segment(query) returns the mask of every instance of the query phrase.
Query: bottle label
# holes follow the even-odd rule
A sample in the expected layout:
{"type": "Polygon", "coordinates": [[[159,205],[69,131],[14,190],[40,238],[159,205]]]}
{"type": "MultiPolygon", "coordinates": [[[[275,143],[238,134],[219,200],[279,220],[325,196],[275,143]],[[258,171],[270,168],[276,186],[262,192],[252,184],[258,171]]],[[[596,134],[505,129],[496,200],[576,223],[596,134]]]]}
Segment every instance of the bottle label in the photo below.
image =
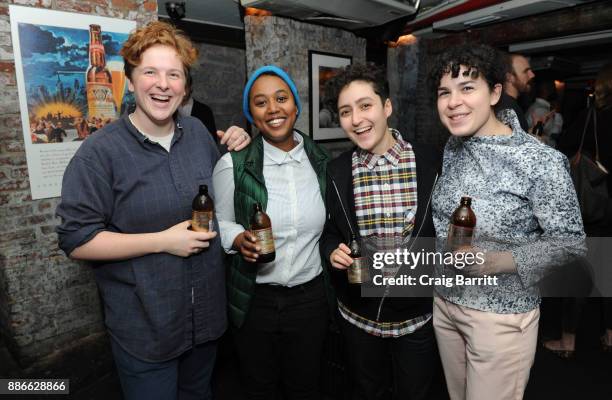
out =
{"type": "Polygon", "coordinates": [[[193,211],[192,216],[192,228],[194,231],[203,232],[214,231],[213,223],[214,225],[213,212],[211,211],[193,211]]]}
{"type": "Polygon", "coordinates": [[[116,119],[115,105],[112,90],[112,83],[91,82],[86,84],[87,92],[87,97],[89,117],[93,117],[105,119],[109,118],[116,119]]]}
{"type": "Polygon", "coordinates": [[[369,279],[369,272],[366,257],[353,258],[353,262],[348,268],[348,279],[349,283],[355,284],[359,284],[364,283],[369,279]]]}
{"type": "Polygon", "coordinates": [[[450,224],[448,234],[448,248],[452,251],[456,250],[462,247],[467,247],[471,246],[474,228],[467,227],[463,227],[452,224],[450,224]]]}
{"type": "Polygon", "coordinates": [[[260,254],[267,254],[271,253],[275,251],[274,240],[272,230],[271,228],[264,228],[266,229],[253,230],[251,231],[253,235],[257,237],[258,244],[261,248],[260,254]]]}

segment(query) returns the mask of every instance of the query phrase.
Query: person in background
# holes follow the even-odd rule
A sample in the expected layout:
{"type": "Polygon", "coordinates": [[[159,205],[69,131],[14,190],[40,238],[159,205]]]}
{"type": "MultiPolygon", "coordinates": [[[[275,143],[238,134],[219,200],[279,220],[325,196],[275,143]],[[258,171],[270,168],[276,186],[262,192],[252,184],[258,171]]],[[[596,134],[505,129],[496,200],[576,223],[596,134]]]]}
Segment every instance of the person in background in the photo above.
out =
{"type": "Polygon", "coordinates": [[[527,132],[529,131],[529,124],[522,109],[517,101],[520,95],[530,93],[535,75],[527,58],[517,53],[505,54],[500,56],[506,63],[505,67],[506,69],[502,93],[500,99],[496,105],[496,111],[499,112],[503,110],[510,109],[516,113],[518,120],[522,129],[527,132]]]}
{"type": "Polygon", "coordinates": [[[179,107],[179,114],[185,116],[192,116],[197,118],[202,122],[216,142],[220,141],[217,135],[217,129],[214,116],[212,110],[209,106],[194,99],[192,91],[192,78],[190,77],[187,85],[190,89],[189,93],[187,94],[185,102],[179,107]]]}
{"type": "Polygon", "coordinates": [[[552,116],[550,121],[549,136],[549,143],[552,147],[556,148],[559,139],[563,130],[564,125],[564,121],[563,117],[561,113],[561,103],[558,97],[556,97],[550,100],[551,107],[551,111],[554,112],[552,116]]]}
{"type": "Polygon", "coordinates": [[[247,120],[256,126],[260,133],[247,148],[239,152],[224,155],[216,165],[213,178],[223,248],[230,256],[228,285],[229,313],[236,348],[248,398],[271,400],[280,389],[287,399],[321,399],[319,384],[323,345],[329,322],[329,303],[334,297],[326,288],[327,274],[323,268],[319,250],[319,242],[326,216],[324,202],[327,153],[308,136],[295,129],[296,120],[302,110],[298,92],[293,80],[279,67],[269,65],[257,69],[250,77],[243,92],[243,109],[247,120]],[[270,218],[274,236],[275,260],[265,263],[257,263],[261,246],[249,229],[254,203],[259,203],[270,218]]]}
{"type": "Polygon", "coordinates": [[[577,197],[568,171],[568,163],[565,156],[529,135],[522,129],[514,111],[503,112],[499,118],[493,109],[502,95],[505,67],[497,51],[485,45],[467,44],[450,49],[439,55],[430,71],[429,81],[441,122],[451,134],[444,151],[442,174],[433,194],[433,217],[437,238],[444,243],[448,237],[449,221],[462,196],[470,196],[477,223],[472,247],[462,247],[455,252],[480,256],[482,261],[461,269],[454,266],[439,267],[437,272],[451,276],[458,273],[472,277],[497,277],[491,284],[446,287],[435,286],[433,322],[451,400],[522,399],[534,359],[537,340],[540,297],[535,284],[549,271],[576,255],[585,254],[584,234],[577,197]]]}
{"type": "MultiPolygon", "coordinates": [[[[612,92],[612,63],[608,63],[602,67],[598,73],[595,81],[594,102],[594,110],[597,120],[597,143],[599,151],[599,167],[608,172],[606,180],[608,192],[608,199],[599,199],[599,207],[602,211],[602,217],[600,221],[585,222],[585,229],[589,237],[607,238],[612,237],[612,92]]],[[[579,149],[589,110],[585,109],[561,136],[557,147],[569,157],[573,157],[579,149]]],[[[603,297],[603,320],[605,330],[601,339],[602,349],[608,353],[612,353],[612,299],[608,297],[603,297]]],[[[594,125],[592,119],[588,124],[584,139],[583,152],[595,160],[595,144],[594,125]]],[[[573,350],[573,342],[565,331],[561,340],[557,342],[550,342],[549,347],[562,351],[573,350]]],[[[605,269],[609,270],[610,265],[604,265],[605,269]]],[[[604,288],[609,293],[610,289],[604,288]]]]}
{"type": "Polygon", "coordinates": [[[394,399],[429,399],[438,357],[432,325],[432,297],[362,297],[359,286],[349,285],[347,271],[353,262],[349,246],[352,231],[360,240],[364,252],[367,242],[376,244],[395,238],[416,240],[419,236],[434,238],[434,232],[429,200],[435,183],[439,156],[436,151],[427,147],[406,142],[398,131],[388,126],[388,120],[393,110],[384,70],[373,65],[356,65],[346,68],[330,81],[342,128],[355,146],[329,163],[326,202],[329,214],[321,241],[322,256],[331,266],[333,282],[338,298],[339,323],[346,346],[351,387],[350,399],[376,400],[385,398],[387,389],[392,382],[394,399]]]}
{"type": "Polygon", "coordinates": [[[557,96],[553,80],[540,81],[536,86],[536,96],[535,100],[528,109],[526,113],[529,126],[529,130],[533,133],[536,125],[538,121],[542,122],[543,131],[541,136],[537,138],[554,148],[556,135],[561,132],[563,121],[562,117],[552,105],[556,100],[557,96]]]}
{"type": "MultiPolygon", "coordinates": [[[[57,229],[60,247],[71,259],[91,261],[104,308],[105,324],[111,339],[112,350],[125,400],[211,399],[210,381],[216,355],[216,342],[226,328],[225,271],[221,246],[216,231],[197,232],[190,229],[191,204],[199,185],[208,185],[213,198],[211,173],[219,155],[214,142],[200,121],[194,118],[178,116],[176,112],[188,90],[186,85],[191,66],[196,59],[197,51],[187,37],[170,24],[156,21],[134,31],[121,49],[129,89],[134,95],[136,106],[134,113],[125,113],[120,119],[108,124],[82,143],[67,167],[63,179],[61,201],[56,211],[62,222],[57,229]]],[[[242,129],[230,127],[230,144],[238,150],[249,143],[249,137],[242,129]]]]}

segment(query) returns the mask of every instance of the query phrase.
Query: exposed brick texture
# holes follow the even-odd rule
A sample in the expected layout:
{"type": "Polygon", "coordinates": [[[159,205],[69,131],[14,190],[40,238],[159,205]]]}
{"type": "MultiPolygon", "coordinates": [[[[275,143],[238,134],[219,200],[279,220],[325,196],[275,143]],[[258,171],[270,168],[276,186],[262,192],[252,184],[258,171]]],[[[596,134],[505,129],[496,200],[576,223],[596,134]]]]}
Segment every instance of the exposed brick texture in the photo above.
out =
{"type": "Polygon", "coordinates": [[[24,375],[53,376],[55,371],[61,371],[79,385],[86,385],[93,375],[90,370],[73,367],[80,364],[79,357],[88,357],[82,362],[91,366],[93,358],[105,359],[105,368],[110,368],[98,295],[91,267],[69,260],[58,248],[55,228],[59,221],[54,215],[59,199],[31,200],[15,74],[15,68],[10,28],[9,4],[19,5],[135,20],[141,25],[157,18],[157,1],[134,0],[0,0],[0,258],[0,333],[24,375]]]}

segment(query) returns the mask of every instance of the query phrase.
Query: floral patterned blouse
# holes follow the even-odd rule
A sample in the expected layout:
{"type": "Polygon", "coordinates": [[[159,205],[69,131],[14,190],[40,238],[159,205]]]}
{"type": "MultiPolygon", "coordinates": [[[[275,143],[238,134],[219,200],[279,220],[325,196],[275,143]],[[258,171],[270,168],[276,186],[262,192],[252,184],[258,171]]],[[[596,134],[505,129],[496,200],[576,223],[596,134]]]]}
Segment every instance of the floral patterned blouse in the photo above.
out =
{"type": "MultiPolygon", "coordinates": [[[[553,268],[562,266],[569,258],[586,252],[584,241],[585,236],[578,202],[568,169],[569,165],[566,156],[543,144],[522,130],[514,112],[509,110],[498,117],[512,128],[512,135],[469,137],[465,138],[451,137],[445,147],[442,173],[433,195],[433,217],[438,241],[443,243],[446,239],[450,217],[459,204],[461,196],[470,196],[477,221],[473,245],[488,251],[510,251],[517,266],[517,273],[497,275],[497,285],[436,286],[436,293],[452,303],[480,310],[504,314],[527,312],[539,306],[540,300],[536,283],[553,268]]],[[[453,274],[454,267],[437,267],[437,274],[453,274]]]]}

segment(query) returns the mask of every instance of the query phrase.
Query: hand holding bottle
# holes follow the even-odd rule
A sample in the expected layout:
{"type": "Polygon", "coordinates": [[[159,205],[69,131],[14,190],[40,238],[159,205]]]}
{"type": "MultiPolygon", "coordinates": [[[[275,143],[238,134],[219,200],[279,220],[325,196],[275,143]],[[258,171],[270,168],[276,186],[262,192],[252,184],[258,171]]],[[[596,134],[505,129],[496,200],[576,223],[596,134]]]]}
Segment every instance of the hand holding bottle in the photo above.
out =
{"type": "Polygon", "coordinates": [[[331,253],[330,258],[330,262],[333,267],[340,270],[345,270],[353,263],[353,259],[351,256],[351,251],[349,247],[344,243],[340,243],[338,247],[331,253]]]}
{"type": "Polygon", "coordinates": [[[164,252],[181,257],[187,257],[191,255],[196,254],[209,247],[210,241],[217,236],[217,232],[212,231],[204,232],[197,232],[190,229],[191,221],[187,220],[158,233],[160,246],[158,252],[164,252]]]}
{"type": "Polygon", "coordinates": [[[261,247],[257,243],[257,238],[250,231],[246,230],[240,234],[235,237],[233,244],[233,249],[239,252],[247,262],[256,263],[260,253],[261,247]]]}

